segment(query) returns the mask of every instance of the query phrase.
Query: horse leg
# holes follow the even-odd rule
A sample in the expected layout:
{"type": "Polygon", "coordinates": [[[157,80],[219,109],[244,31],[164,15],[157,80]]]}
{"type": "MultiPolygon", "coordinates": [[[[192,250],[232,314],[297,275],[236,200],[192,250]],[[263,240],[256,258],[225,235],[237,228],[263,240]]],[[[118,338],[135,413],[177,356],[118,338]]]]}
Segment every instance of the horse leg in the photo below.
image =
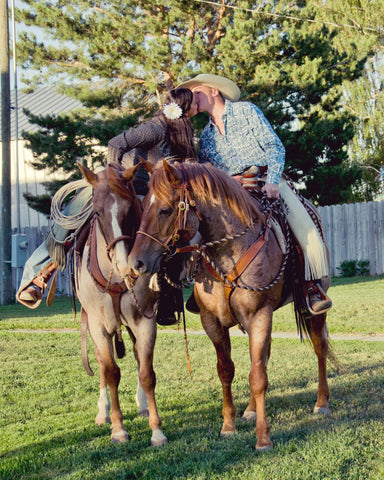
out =
{"type": "Polygon", "coordinates": [[[205,330],[215,347],[217,358],[217,372],[222,385],[223,399],[223,407],[222,411],[223,419],[223,425],[221,431],[221,436],[230,436],[236,433],[235,424],[236,408],[233,401],[232,391],[231,387],[235,372],[234,364],[231,358],[231,346],[229,333],[229,329],[217,324],[216,320],[208,322],[208,317],[206,314],[201,317],[203,326],[205,330]]]}
{"type": "Polygon", "coordinates": [[[251,392],[249,403],[243,414],[242,419],[246,421],[247,422],[251,422],[256,421],[256,403],[254,395],[251,392]]]}
{"type": "Polygon", "coordinates": [[[107,389],[107,385],[110,391],[112,411],[110,418],[112,425],[111,439],[115,443],[125,443],[128,439],[128,435],[123,426],[123,417],[119,402],[118,393],[118,387],[120,380],[120,369],[116,363],[114,357],[112,338],[105,330],[101,329],[96,331],[90,324],[90,334],[94,342],[95,346],[96,357],[99,365],[100,373],[100,385],[102,401],[105,405],[106,398],[108,398],[107,389]]]}
{"type": "Polygon", "coordinates": [[[317,400],[314,409],[314,413],[326,415],[329,415],[329,402],[330,392],[327,377],[327,357],[329,349],[328,334],[326,323],[326,314],[311,317],[310,324],[311,322],[311,340],[318,359],[318,367],[319,381],[317,395],[317,400]]]}
{"type": "Polygon", "coordinates": [[[162,423],[158,413],[155,397],[156,376],[153,367],[153,353],[156,335],[156,326],[152,320],[149,322],[141,321],[136,333],[135,350],[135,354],[139,368],[139,383],[143,392],[144,392],[147,400],[149,425],[152,431],[151,442],[151,446],[160,446],[169,442],[161,429],[162,423]]]}
{"type": "Polygon", "coordinates": [[[95,419],[95,423],[100,426],[106,423],[111,423],[110,412],[110,408],[111,406],[108,394],[108,390],[105,378],[105,376],[101,374],[101,369],[100,372],[100,394],[98,402],[98,411],[97,415],[95,419]]]}
{"type": "Polygon", "coordinates": [[[265,398],[268,387],[267,365],[270,355],[271,339],[272,317],[272,308],[267,306],[257,312],[257,317],[253,323],[249,332],[249,341],[251,361],[251,370],[249,375],[249,379],[251,394],[254,399],[250,401],[251,408],[256,404],[256,433],[257,437],[256,450],[263,451],[270,450],[273,445],[270,439],[270,427],[267,418],[265,402],[265,398]]]}
{"type": "MultiPolygon", "coordinates": [[[[140,416],[144,417],[148,417],[149,413],[147,397],[141,385],[139,378],[138,377],[137,388],[135,398],[136,403],[138,407],[139,413],[140,416]]],[[[138,369],[138,374],[139,372],[139,367],[138,369]]]]}

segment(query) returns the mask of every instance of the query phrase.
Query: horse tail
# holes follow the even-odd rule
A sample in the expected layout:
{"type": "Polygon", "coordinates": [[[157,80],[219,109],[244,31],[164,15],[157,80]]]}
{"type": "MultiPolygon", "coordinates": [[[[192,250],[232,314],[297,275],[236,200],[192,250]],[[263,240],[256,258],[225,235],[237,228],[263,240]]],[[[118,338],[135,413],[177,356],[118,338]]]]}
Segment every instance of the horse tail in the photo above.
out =
{"type": "Polygon", "coordinates": [[[307,307],[305,303],[305,291],[304,268],[304,259],[302,251],[297,246],[294,242],[290,249],[291,258],[289,264],[290,266],[288,276],[290,277],[289,282],[291,289],[295,315],[297,329],[301,340],[310,339],[311,329],[310,317],[308,316],[307,307]]]}
{"type": "Polygon", "coordinates": [[[89,376],[93,376],[94,374],[89,364],[87,348],[87,338],[88,320],[88,316],[86,311],[81,306],[81,352],[83,368],[89,376]]]}
{"type": "MultiPolygon", "coordinates": [[[[305,283],[303,271],[303,261],[302,254],[296,249],[294,249],[295,252],[291,264],[292,267],[289,272],[290,278],[290,283],[292,286],[292,293],[294,309],[297,327],[298,332],[302,341],[306,339],[311,341],[312,325],[311,320],[313,317],[308,312],[305,300],[305,283]]],[[[327,344],[327,357],[339,372],[345,372],[345,368],[338,360],[332,348],[332,346],[328,337],[327,344]]]]}
{"type": "Polygon", "coordinates": [[[114,337],[115,343],[115,349],[117,357],[120,359],[124,357],[126,352],[125,345],[123,339],[122,340],[121,330],[117,331],[119,332],[116,332],[114,337]]]}

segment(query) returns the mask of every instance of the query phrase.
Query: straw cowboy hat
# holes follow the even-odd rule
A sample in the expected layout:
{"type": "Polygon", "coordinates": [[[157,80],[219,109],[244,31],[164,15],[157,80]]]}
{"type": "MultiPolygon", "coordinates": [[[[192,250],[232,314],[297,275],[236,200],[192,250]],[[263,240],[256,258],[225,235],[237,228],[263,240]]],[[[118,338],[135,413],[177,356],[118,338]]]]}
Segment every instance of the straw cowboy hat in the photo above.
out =
{"type": "Polygon", "coordinates": [[[179,87],[187,88],[191,89],[197,86],[207,86],[219,90],[223,97],[233,102],[238,101],[240,96],[240,90],[238,86],[232,81],[224,77],[218,75],[210,74],[200,74],[193,78],[179,85],[179,87]]]}

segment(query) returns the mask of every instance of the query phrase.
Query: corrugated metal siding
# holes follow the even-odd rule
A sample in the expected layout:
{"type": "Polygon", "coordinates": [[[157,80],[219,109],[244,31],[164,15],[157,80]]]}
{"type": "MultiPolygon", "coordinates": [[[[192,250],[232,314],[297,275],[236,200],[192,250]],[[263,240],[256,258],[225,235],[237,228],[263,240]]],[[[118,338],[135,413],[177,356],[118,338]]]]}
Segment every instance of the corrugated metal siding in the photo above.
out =
{"type": "MultiPolygon", "coordinates": [[[[49,87],[42,87],[31,93],[18,92],[18,123],[19,141],[17,142],[18,148],[18,167],[16,163],[15,118],[15,110],[11,110],[11,129],[12,133],[11,152],[11,179],[12,189],[11,193],[12,201],[12,228],[17,228],[17,211],[20,211],[20,221],[21,227],[31,227],[35,226],[40,227],[48,224],[47,218],[28,207],[27,203],[23,197],[23,193],[29,192],[35,195],[45,193],[45,189],[41,183],[58,178],[58,175],[35,170],[29,165],[32,158],[32,153],[30,149],[26,148],[25,143],[21,138],[21,131],[38,131],[38,126],[29,123],[27,116],[23,112],[23,108],[27,108],[31,112],[36,115],[56,115],[71,111],[81,107],[82,105],[80,101],[59,94],[49,87]],[[19,187],[20,197],[18,203],[17,194],[17,177],[16,173],[18,173],[19,179],[19,187]]],[[[13,90],[11,99],[13,107],[15,105],[15,93],[13,90]]],[[[2,151],[0,151],[0,172],[2,163],[2,151]]]]}
{"type": "MultiPolygon", "coordinates": [[[[21,91],[18,92],[18,133],[19,138],[22,131],[36,131],[38,127],[30,123],[27,116],[23,112],[24,107],[36,115],[55,115],[66,112],[72,111],[82,106],[81,102],[77,100],[58,93],[53,89],[49,87],[42,87],[37,89],[32,93],[25,93],[21,91]]],[[[12,140],[16,138],[15,111],[15,91],[11,91],[11,107],[13,107],[11,111],[11,134],[12,140]]],[[[1,128],[0,130],[0,141],[1,139],[1,128]]],[[[1,126],[1,118],[0,121],[1,126]]]]}

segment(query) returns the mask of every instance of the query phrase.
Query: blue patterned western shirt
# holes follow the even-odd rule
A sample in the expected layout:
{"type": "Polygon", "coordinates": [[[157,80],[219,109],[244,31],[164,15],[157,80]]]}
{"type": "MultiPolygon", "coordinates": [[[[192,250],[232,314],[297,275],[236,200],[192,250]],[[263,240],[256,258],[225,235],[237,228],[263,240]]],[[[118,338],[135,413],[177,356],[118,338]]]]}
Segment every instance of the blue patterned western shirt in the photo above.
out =
{"type": "Polygon", "coordinates": [[[223,117],[225,135],[221,134],[211,119],[202,132],[199,142],[199,161],[204,162],[209,162],[231,175],[241,174],[246,169],[253,165],[262,166],[268,166],[267,183],[278,184],[285,165],[285,148],[261,110],[255,105],[249,102],[231,102],[226,99],[223,117]]]}

